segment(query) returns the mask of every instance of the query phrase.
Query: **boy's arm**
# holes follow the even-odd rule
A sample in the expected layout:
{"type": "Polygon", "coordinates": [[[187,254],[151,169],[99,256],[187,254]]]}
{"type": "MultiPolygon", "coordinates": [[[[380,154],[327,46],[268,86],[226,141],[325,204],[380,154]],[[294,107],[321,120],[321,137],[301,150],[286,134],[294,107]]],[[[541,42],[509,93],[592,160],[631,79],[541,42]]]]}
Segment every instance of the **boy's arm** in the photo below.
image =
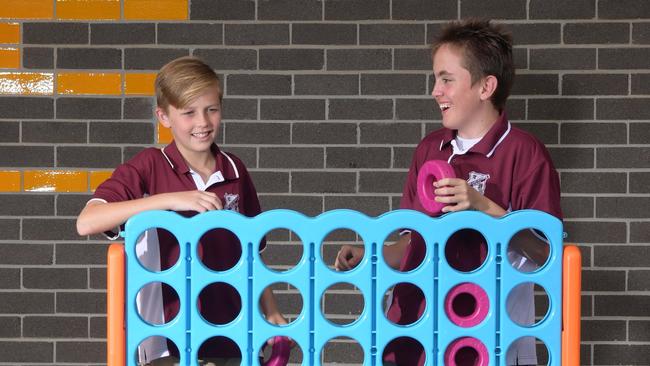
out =
{"type": "Polygon", "coordinates": [[[91,200],[84,208],[77,219],[76,225],[78,233],[83,236],[100,233],[111,230],[127,221],[127,219],[136,214],[144,211],[152,210],[194,211],[201,212],[222,209],[222,205],[215,193],[198,191],[191,191],[168,193],[160,194],[138,199],[116,202],[107,203],[99,200],[91,200]]]}
{"type": "MultiPolygon", "coordinates": [[[[363,247],[358,247],[347,245],[343,245],[337,254],[335,265],[336,270],[349,270],[355,268],[363,258],[365,251],[363,247]]],[[[407,246],[410,242],[411,234],[409,233],[401,236],[398,241],[391,245],[384,245],[383,250],[384,259],[390,268],[398,269],[407,246]]]]}
{"type": "Polygon", "coordinates": [[[267,287],[263,292],[261,298],[261,305],[262,311],[265,315],[266,318],[270,323],[280,325],[286,324],[288,323],[280,311],[279,311],[275,297],[270,287],[267,287]]]}

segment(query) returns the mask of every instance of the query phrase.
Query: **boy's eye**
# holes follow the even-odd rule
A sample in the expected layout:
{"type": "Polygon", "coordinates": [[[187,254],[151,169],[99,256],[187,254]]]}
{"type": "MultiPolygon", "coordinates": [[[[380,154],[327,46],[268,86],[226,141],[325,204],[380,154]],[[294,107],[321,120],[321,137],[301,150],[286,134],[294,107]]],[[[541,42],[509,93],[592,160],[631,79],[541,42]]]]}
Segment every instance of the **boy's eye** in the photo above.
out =
{"type": "Polygon", "coordinates": [[[183,114],[181,115],[191,115],[195,112],[193,111],[186,111],[181,113],[183,114]]]}
{"type": "Polygon", "coordinates": [[[210,108],[209,111],[212,112],[218,112],[219,110],[219,108],[210,108]]]}

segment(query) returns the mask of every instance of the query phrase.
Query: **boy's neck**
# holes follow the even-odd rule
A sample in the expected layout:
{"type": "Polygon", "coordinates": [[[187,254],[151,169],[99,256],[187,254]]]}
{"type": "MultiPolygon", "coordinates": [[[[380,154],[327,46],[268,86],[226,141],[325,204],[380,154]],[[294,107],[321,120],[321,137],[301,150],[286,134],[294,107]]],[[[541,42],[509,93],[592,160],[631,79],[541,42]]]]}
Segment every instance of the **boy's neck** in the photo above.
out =
{"type": "Polygon", "coordinates": [[[194,153],[185,151],[180,151],[183,158],[190,169],[198,173],[205,179],[215,172],[216,166],[216,161],[214,156],[211,150],[207,152],[194,153]]]}
{"type": "Polygon", "coordinates": [[[467,125],[457,130],[457,135],[462,138],[469,139],[474,139],[483,137],[497,121],[500,115],[500,111],[490,104],[486,109],[477,115],[479,117],[467,125]]]}

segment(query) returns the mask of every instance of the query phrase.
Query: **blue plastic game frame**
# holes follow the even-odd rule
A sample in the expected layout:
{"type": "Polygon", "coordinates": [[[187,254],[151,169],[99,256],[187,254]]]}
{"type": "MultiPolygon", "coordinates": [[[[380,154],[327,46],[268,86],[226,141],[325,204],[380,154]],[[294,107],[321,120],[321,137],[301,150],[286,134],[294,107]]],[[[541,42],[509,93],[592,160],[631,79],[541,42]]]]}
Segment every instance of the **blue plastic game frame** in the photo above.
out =
{"type": "Polygon", "coordinates": [[[257,365],[257,352],[267,339],[278,335],[291,337],[302,348],[304,365],[318,365],[322,348],[331,339],[343,336],[353,338],[364,350],[364,365],[380,365],[384,347],[395,338],[404,336],[416,339],[425,348],[427,365],[443,365],[445,349],[458,337],[470,336],[481,340],[489,352],[489,365],[505,365],[505,355],[509,345],[522,336],[535,336],[546,344],[550,365],[561,365],[562,293],[562,264],[563,234],[560,220],[543,212],[531,210],[518,211],[497,219],[475,211],[465,211],[432,218],[422,213],[409,210],[392,211],[374,218],[352,210],[333,210],[312,218],[291,210],[272,210],[251,218],[229,211],[213,211],[186,218],[169,211],[150,211],[136,215],[128,221],[124,232],[126,259],[126,365],[136,365],[137,345],[149,336],[162,336],[171,339],[181,352],[180,365],[194,365],[200,345],[210,337],[226,336],[238,344],[242,354],[242,365],[257,365]],[[448,319],[444,310],[445,294],[456,285],[467,282],[475,283],[486,291],[491,306],[483,323],[470,328],[459,327],[448,319]],[[136,258],[135,249],[137,239],[146,229],[163,228],[174,234],[180,245],[179,261],[167,270],[154,273],[144,268],[136,258]],[[213,282],[226,282],[238,290],[242,301],[242,311],[231,323],[219,326],[208,323],[201,317],[196,306],[198,295],[204,287],[213,282]],[[242,245],[242,255],[235,267],[223,272],[211,271],[202,264],[197,255],[197,244],[203,233],[216,228],[226,229],[237,235],[242,245]],[[267,323],[258,309],[259,296],[266,287],[277,282],[286,282],[299,290],[303,299],[303,309],[297,319],[287,326],[279,327],[267,323]],[[384,262],[381,249],[386,238],[397,230],[406,228],[419,232],[427,243],[426,257],[417,269],[405,273],[395,271],[384,262]],[[164,325],[152,325],[142,320],[138,314],[135,299],[139,290],[150,282],[162,282],[174,287],[180,299],[180,311],[172,321],[164,325]],[[461,228],[478,230],[488,241],[487,259],[478,270],[466,273],[451,268],[444,258],[444,246],[449,237],[461,228]],[[509,264],[506,253],[508,243],[514,234],[529,227],[541,231],[550,242],[550,255],[544,266],[532,273],[521,273],[509,264]],[[422,318],[409,326],[393,325],[384,315],[382,300],[386,291],[395,284],[405,282],[417,285],[425,295],[427,306],[422,318]],[[366,254],[357,267],[349,272],[335,272],[322,260],[320,247],[327,234],[338,229],[351,229],[361,236],[366,254]],[[525,282],[532,282],[545,287],[549,302],[547,315],[533,326],[520,326],[509,318],[506,311],[506,297],[514,287],[525,282]],[[294,268],[285,272],[277,272],[265,266],[260,257],[258,247],[262,238],[274,229],[290,229],[302,240],[303,256],[294,268]],[[327,320],[321,312],[319,302],[326,289],[339,282],[351,283],[362,292],[365,306],[358,319],[350,325],[337,325],[327,320]]]}

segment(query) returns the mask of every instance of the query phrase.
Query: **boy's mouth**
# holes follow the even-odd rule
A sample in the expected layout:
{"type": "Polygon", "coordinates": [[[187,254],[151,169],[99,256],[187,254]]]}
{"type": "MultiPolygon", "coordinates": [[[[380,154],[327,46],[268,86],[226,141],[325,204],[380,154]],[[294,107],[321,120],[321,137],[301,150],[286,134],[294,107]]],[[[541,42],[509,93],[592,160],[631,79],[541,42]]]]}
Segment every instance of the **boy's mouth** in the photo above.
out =
{"type": "Polygon", "coordinates": [[[440,103],[439,106],[442,112],[445,112],[447,110],[451,107],[450,103],[440,103]]]}
{"type": "Polygon", "coordinates": [[[190,134],[193,136],[193,137],[201,139],[201,138],[205,138],[212,132],[210,131],[205,131],[201,132],[195,132],[190,134]]]}

